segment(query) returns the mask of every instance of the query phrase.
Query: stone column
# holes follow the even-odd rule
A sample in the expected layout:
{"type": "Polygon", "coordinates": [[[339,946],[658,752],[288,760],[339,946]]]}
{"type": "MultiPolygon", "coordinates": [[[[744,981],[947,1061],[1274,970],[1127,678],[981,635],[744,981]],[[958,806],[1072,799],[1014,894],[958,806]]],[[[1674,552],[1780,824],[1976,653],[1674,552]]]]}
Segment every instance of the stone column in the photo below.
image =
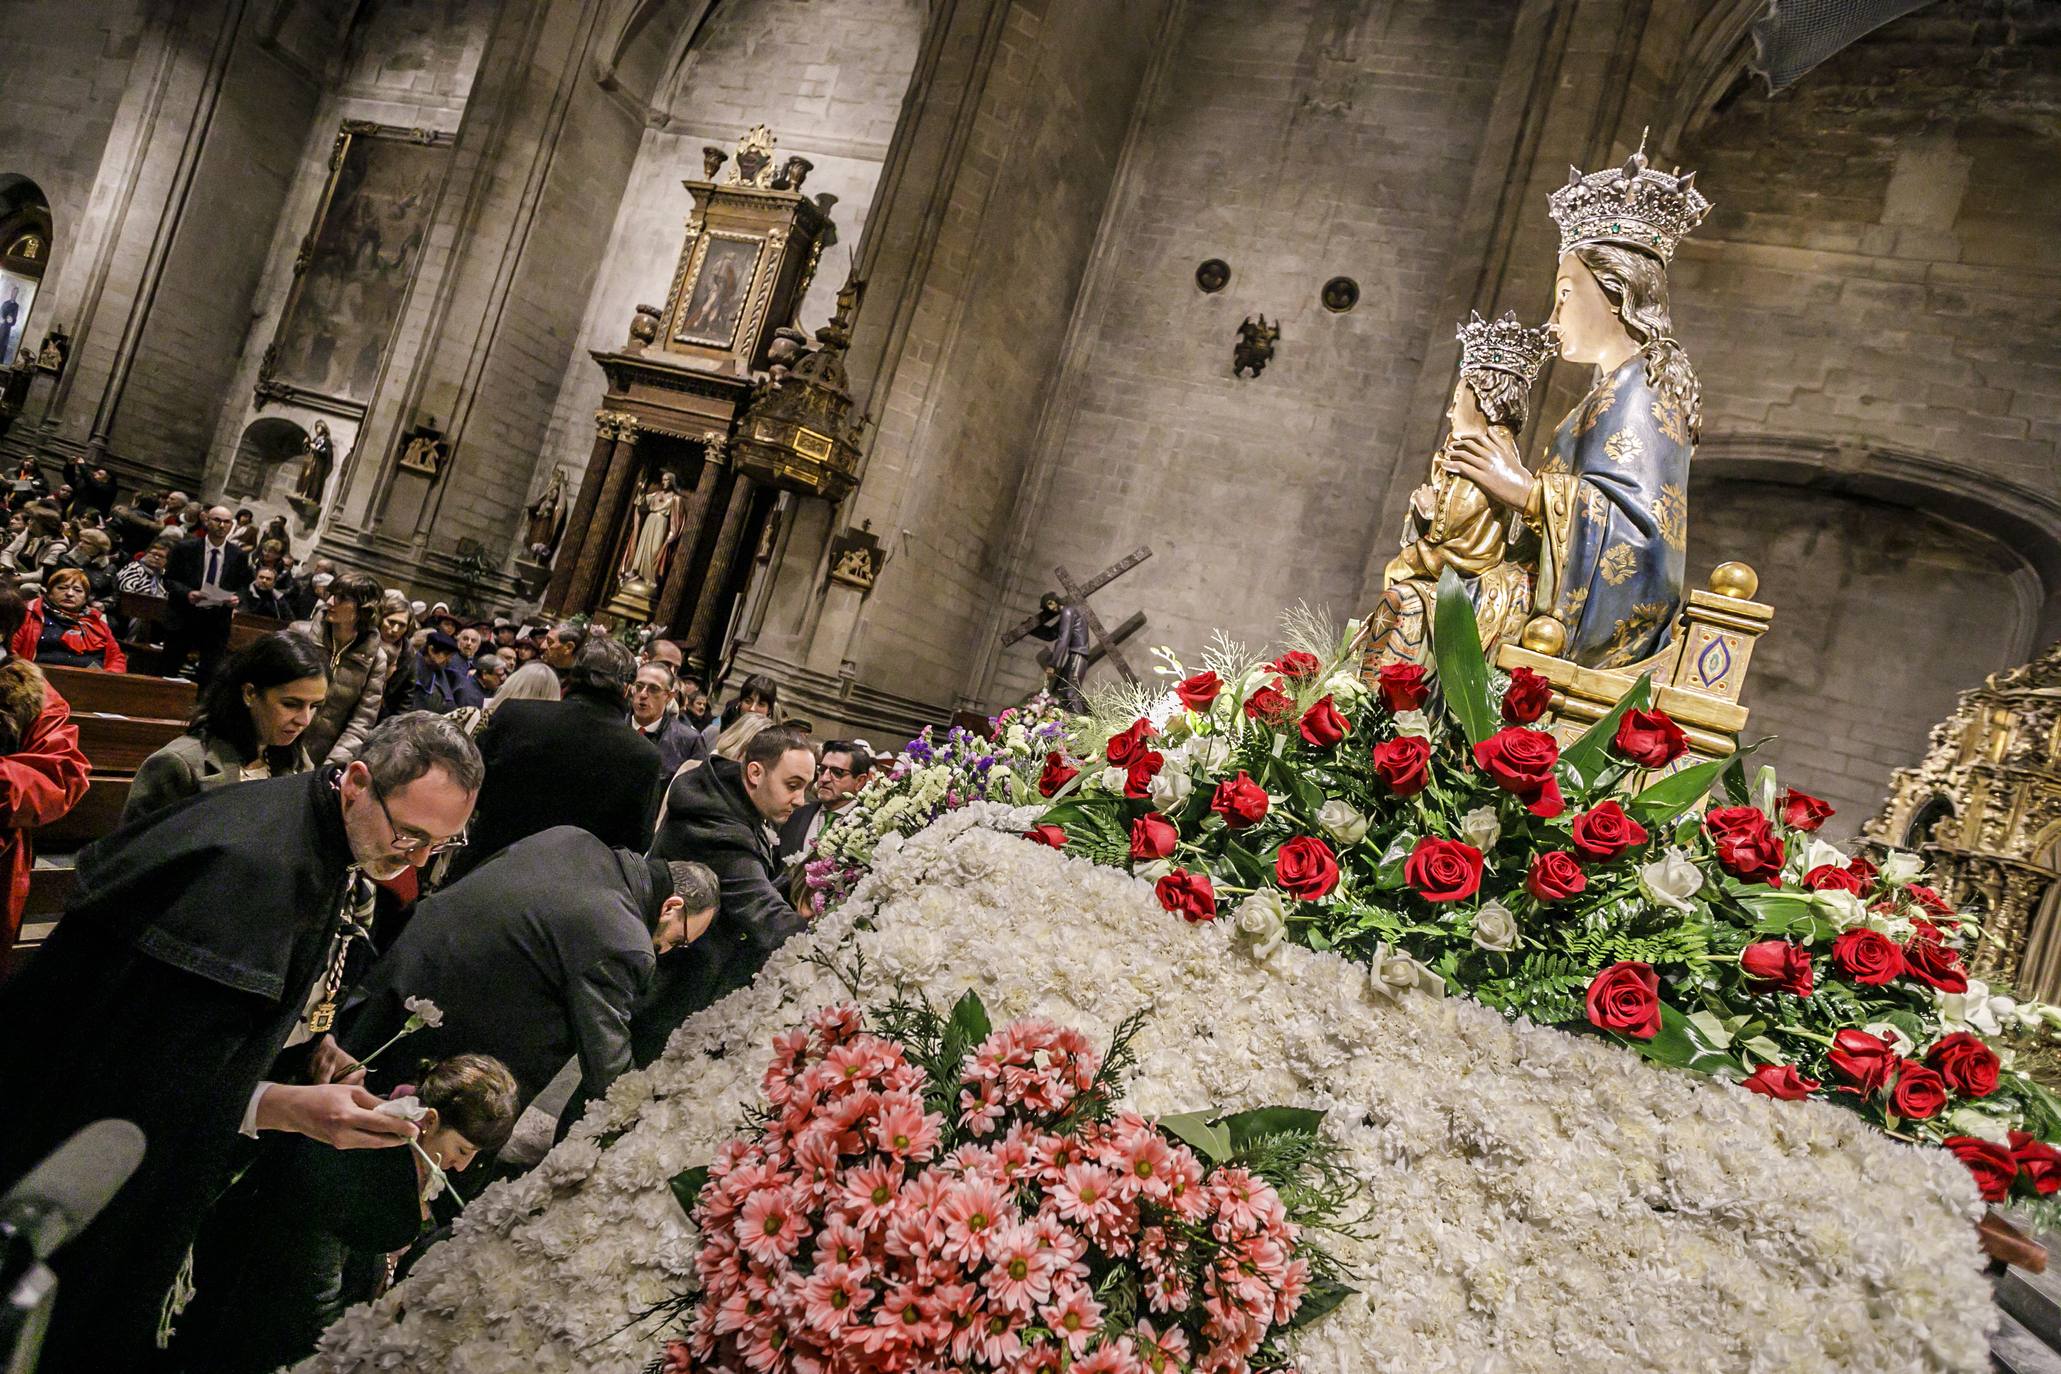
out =
{"type": "Polygon", "coordinates": [[[701,542],[701,533],[710,513],[720,479],[726,468],[725,458],[726,436],[712,431],[703,436],[705,454],[697,481],[686,497],[681,536],[674,550],[672,563],[661,592],[652,623],[662,635],[669,633],[681,615],[693,574],[694,555],[701,542]]]}
{"type": "Polygon", "coordinates": [[[574,563],[564,609],[574,612],[594,610],[613,572],[611,566],[619,541],[621,524],[632,490],[639,430],[636,418],[625,412],[603,412],[607,420],[597,417],[597,434],[606,425],[614,441],[587,529],[574,563]]]}
{"type": "Polygon", "coordinates": [[[710,638],[727,596],[733,568],[759,489],[751,480],[739,475],[732,484],[717,535],[697,597],[686,640],[712,668],[715,654],[710,638]]]}
{"type": "Polygon", "coordinates": [[[565,534],[555,555],[553,569],[544,603],[546,610],[555,613],[566,613],[576,564],[588,541],[601,489],[606,480],[617,436],[616,413],[601,409],[595,416],[596,435],[577,498],[567,520],[565,534]]]}

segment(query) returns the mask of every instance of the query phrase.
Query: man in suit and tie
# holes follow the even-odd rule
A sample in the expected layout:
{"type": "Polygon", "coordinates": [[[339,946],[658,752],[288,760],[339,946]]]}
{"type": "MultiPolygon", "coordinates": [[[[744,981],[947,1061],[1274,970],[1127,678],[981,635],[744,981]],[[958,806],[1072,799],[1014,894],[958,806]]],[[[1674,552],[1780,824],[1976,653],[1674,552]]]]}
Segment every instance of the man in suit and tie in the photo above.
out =
{"type": "Polygon", "coordinates": [[[202,534],[180,541],[170,552],[164,576],[168,602],[166,648],[175,673],[191,649],[198,653],[197,683],[205,689],[226,651],[233,613],[239,603],[238,591],[250,582],[248,557],[241,544],[229,538],[234,520],[228,507],[216,506],[206,512],[202,534]]]}

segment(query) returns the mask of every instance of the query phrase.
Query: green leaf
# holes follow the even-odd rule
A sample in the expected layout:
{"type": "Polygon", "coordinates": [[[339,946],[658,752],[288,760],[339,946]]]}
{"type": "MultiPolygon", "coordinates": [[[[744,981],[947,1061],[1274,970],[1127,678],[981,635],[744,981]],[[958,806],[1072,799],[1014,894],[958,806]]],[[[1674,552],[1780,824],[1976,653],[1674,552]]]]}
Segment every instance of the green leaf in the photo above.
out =
{"type": "Polygon", "coordinates": [[[1621,1035],[1616,1037],[1650,1059],[1668,1066],[1709,1073],[1736,1062],[1733,1058],[1711,1043],[1691,1020],[1674,1007],[1661,1003],[1661,1030],[1649,1041],[1621,1035]]]}
{"type": "Polygon", "coordinates": [[[1325,1113],[1320,1110],[1275,1106],[1249,1110],[1222,1117],[1217,1123],[1227,1131],[1234,1152],[1245,1150],[1262,1137],[1298,1133],[1316,1133],[1325,1113]]]}
{"type": "Polygon", "coordinates": [[[947,1024],[948,1034],[954,1034],[970,1047],[978,1045],[991,1034],[991,1023],[983,1003],[975,991],[968,989],[955,1004],[947,1024]]]}
{"type": "Polygon", "coordinates": [[[1576,786],[1581,787],[1591,782],[1607,761],[1607,752],[1622,718],[1631,709],[1645,710],[1651,699],[1651,673],[1642,675],[1618,703],[1560,755],[1561,762],[1574,772],[1576,786]]]}
{"type": "Polygon", "coordinates": [[[1212,1121],[1210,1112],[1191,1112],[1160,1117],[1157,1124],[1160,1128],[1198,1151],[1212,1164],[1222,1163],[1232,1155],[1233,1149],[1228,1130],[1212,1121]]]}
{"type": "Polygon", "coordinates": [[[1497,717],[1489,702],[1487,662],[1480,643],[1476,613],[1457,575],[1449,568],[1441,575],[1435,610],[1433,645],[1438,683],[1448,709],[1459,722],[1470,744],[1478,744],[1495,732],[1497,717]]]}
{"type": "Polygon", "coordinates": [[[691,1217],[699,1196],[709,1180],[710,1172],[708,1166],[694,1166],[672,1177],[669,1181],[669,1187],[684,1213],[691,1217]]]}
{"type": "Polygon", "coordinates": [[[1704,762],[1678,771],[1651,784],[1631,800],[1626,809],[1644,825],[1665,827],[1702,800],[1722,776],[1729,777],[1734,770],[1743,776],[1743,760],[1761,745],[1756,743],[1727,758],[1704,762]]]}
{"type": "Polygon", "coordinates": [[[1358,1291],[1333,1280],[1317,1278],[1312,1280],[1295,1313],[1284,1329],[1292,1332],[1311,1324],[1329,1313],[1358,1291]]]}
{"type": "Polygon", "coordinates": [[[1224,847],[1224,857],[1238,880],[1239,885],[1256,888],[1266,885],[1270,876],[1270,866],[1236,840],[1226,840],[1224,847]]]}

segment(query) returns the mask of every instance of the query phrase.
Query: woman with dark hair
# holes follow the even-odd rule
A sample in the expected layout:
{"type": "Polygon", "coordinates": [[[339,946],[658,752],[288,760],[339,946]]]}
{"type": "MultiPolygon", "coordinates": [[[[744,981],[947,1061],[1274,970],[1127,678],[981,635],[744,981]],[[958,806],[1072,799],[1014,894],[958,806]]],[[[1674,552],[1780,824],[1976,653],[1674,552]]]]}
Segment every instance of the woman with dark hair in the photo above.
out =
{"type": "Polygon", "coordinates": [[[215,787],[306,771],[313,765],[299,742],[324,702],[328,683],[328,660],[321,647],[305,635],[287,631],[263,637],[230,657],[209,684],[185,733],[145,759],[132,782],[121,820],[124,825],[215,787]]]}
{"type": "Polygon", "coordinates": [[[384,592],[380,584],[367,574],[351,572],[335,576],[314,619],[290,627],[319,641],[329,659],[329,684],[324,704],[302,741],[310,757],[320,763],[348,763],[378,720],[389,661],[376,624],[384,592]]]}
{"type": "Polygon", "coordinates": [[[400,1088],[382,1109],[414,1121],[420,1136],[404,1148],[339,1150],[304,1136],[267,1138],[250,1170],[217,1202],[194,1250],[195,1300],[180,1317],[171,1353],[172,1368],[198,1374],[267,1374],[313,1353],[317,1337],[347,1307],[376,1297],[391,1282],[395,1259],[432,1223],[432,1201],[478,1154],[492,1154],[504,1146],[517,1118],[518,1087],[508,1068],[490,1055],[456,1054],[426,1067],[415,1085],[400,1088]]]}
{"type": "Polygon", "coordinates": [[[24,528],[0,557],[0,561],[12,568],[25,580],[38,580],[47,568],[53,567],[69,547],[64,537],[62,516],[55,506],[37,500],[22,510],[24,528]]]}
{"type": "Polygon", "coordinates": [[[90,581],[84,569],[61,568],[48,575],[45,593],[28,603],[25,621],[13,637],[10,648],[17,656],[44,664],[121,672],[126,670],[126,658],[113,631],[97,608],[89,606],[90,581]]]}
{"type": "Polygon", "coordinates": [[[714,750],[725,729],[736,722],[741,715],[754,714],[766,717],[775,724],[780,721],[778,706],[778,682],[769,675],[760,673],[748,676],[738,691],[736,698],[703,729],[702,737],[710,752],[714,750]]]}

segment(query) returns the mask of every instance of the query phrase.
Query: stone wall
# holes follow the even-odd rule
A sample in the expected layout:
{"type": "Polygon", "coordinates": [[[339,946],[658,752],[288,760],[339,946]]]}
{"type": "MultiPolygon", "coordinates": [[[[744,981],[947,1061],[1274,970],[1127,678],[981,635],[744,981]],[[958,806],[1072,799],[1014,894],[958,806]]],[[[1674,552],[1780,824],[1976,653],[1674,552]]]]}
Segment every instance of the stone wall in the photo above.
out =
{"type": "MultiPolygon", "coordinates": [[[[1352,615],[1369,547],[1393,534],[1374,525],[1381,498],[1395,454],[1427,338],[1447,327],[1433,315],[1456,244],[1452,230],[1472,174],[1476,141],[1501,69],[1511,7],[1487,0],[1328,4],[1294,0],[1257,7],[1238,0],[1190,0],[1172,54],[1136,135],[1135,170],[1116,205],[1099,295],[1069,346],[1073,383],[1055,392],[1030,496],[1009,517],[1034,533],[1018,543],[1003,580],[1008,620],[1032,607],[1059,563],[1084,576],[1143,544],[1156,555],[1097,600],[1110,624],[1139,608],[1149,617],[1144,641],[1198,650],[1216,626],[1255,640],[1270,636],[1281,609],[1300,600],[1352,615]],[[1233,377],[1230,356],[1239,321],[1262,312],[1283,331],[1275,360],[1257,380],[1233,377]],[[1318,303],[1321,284],[1340,273],[1358,280],[1358,308],[1336,315],[1318,303]],[[1193,281],[1197,263],[1221,256],[1234,274],[1226,291],[1205,296],[1193,281]]],[[[1009,651],[985,698],[998,706],[1035,682],[1031,643],[1009,651]]]]}
{"type": "Polygon", "coordinates": [[[1774,626],[1757,644],[1743,701],[1752,711],[1748,737],[1777,736],[1756,760],[1774,764],[1784,781],[1827,798],[1840,811],[1826,837],[1849,840],[1878,808],[1891,771],[1921,757],[1930,727],[1950,713],[1960,690],[2032,656],[2041,589],[2022,557],[1989,537],[1908,507],[1766,483],[1717,480],[1693,482],[1694,540],[1711,555],[1691,564],[1700,571],[1726,550],[1746,550],[1762,581],[1756,598],[1776,607],[1774,626]]]}

